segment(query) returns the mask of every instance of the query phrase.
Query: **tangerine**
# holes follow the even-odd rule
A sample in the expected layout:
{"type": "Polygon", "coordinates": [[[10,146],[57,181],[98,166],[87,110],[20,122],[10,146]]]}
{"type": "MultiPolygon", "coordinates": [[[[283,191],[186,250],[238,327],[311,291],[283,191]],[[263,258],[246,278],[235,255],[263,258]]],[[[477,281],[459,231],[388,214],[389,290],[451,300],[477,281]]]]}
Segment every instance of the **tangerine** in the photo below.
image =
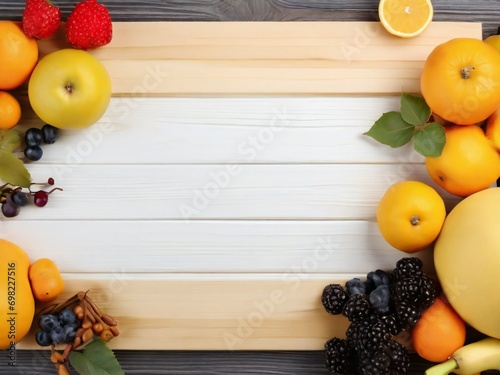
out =
{"type": "Polygon", "coordinates": [[[33,295],[38,302],[49,302],[54,300],[64,291],[64,282],[57,266],[51,259],[45,258],[41,258],[32,263],[29,268],[28,275],[30,282],[33,295]]]}
{"type": "Polygon", "coordinates": [[[2,66],[0,70],[0,90],[10,90],[20,86],[27,81],[37,62],[38,58],[38,44],[36,40],[25,35],[20,24],[12,21],[0,21],[0,59],[2,66]]]}
{"type": "Polygon", "coordinates": [[[379,203],[376,216],[379,229],[383,237],[393,247],[404,252],[412,253],[423,249],[432,244],[439,234],[446,216],[445,204],[441,196],[430,186],[420,181],[400,181],[390,186],[385,193],[379,203]]]}
{"type": "Polygon", "coordinates": [[[464,321],[446,301],[443,297],[438,297],[432,305],[424,311],[414,327],[411,329],[411,336],[414,349],[422,358],[432,362],[442,362],[446,360],[458,349],[464,345],[466,337],[466,325],[464,321]]]}
{"type": "Polygon", "coordinates": [[[500,54],[491,46],[481,40],[470,38],[455,38],[439,45],[430,53],[424,64],[421,76],[421,93],[431,110],[442,118],[454,124],[463,125],[478,124],[490,116],[496,109],[500,103],[500,54]]]}
{"type": "Polygon", "coordinates": [[[0,129],[3,130],[9,129],[15,126],[19,122],[21,115],[21,108],[19,103],[16,98],[9,93],[4,91],[0,91],[0,129]]]}
{"type": "Polygon", "coordinates": [[[427,171],[433,180],[446,191],[455,195],[465,197],[491,186],[500,175],[500,157],[494,146],[486,136],[482,128],[476,125],[461,126],[457,125],[445,126],[446,142],[441,154],[439,157],[426,157],[425,163],[427,171]]]}

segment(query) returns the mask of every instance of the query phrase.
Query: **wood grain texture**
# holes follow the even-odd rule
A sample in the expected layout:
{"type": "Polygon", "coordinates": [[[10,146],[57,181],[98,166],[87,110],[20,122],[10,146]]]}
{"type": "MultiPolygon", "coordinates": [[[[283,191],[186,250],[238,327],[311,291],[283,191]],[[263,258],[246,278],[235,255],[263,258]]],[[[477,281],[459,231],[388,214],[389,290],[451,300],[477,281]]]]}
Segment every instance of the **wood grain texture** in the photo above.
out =
{"type": "MultiPolygon", "coordinates": [[[[396,95],[401,92],[418,93],[420,89],[420,74],[425,59],[438,44],[455,37],[468,37],[481,38],[481,25],[476,23],[432,23],[419,37],[407,40],[388,34],[379,22],[201,22],[114,22],[114,39],[104,48],[89,51],[102,62],[110,74],[114,96],[146,97],[150,96],[251,95],[327,95],[376,94],[396,95]]],[[[39,42],[41,57],[57,49],[68,47],[64,33],[60,32],[53,37],[39,42]]]]}
{"type": "MultiPolygon", "coordinates": [[[[171,0],[167,1],[157,0],[124,1],[116,0],[103,0],[102,2],[108,7],[114,20],[119,21],[378,21],[378,0],[364,0],[353,2],[347,2],[343,0],[314,0],[310,1],[296,0],[171,0]]],[[[478,22],[483,24],[483,38],[495,32],[500,24],[500,13],[497,0],[480,0],[472,2],[459,2],[452,0],[433,0],[434,10],[434,21],[455,21],[478,22]]],[[[23,0],[4,1],[0,1],[0,8],[2,12],[2,18],[20,20],[24,4],[23,0]]],[[[71,12],[76,1],[55,1],[61,8],[65,17],[71,12]]]]}
{"type": "MultiPolygon", "coordinates": [[[[393,107],[398,103],[383,97],[377,104],[374,100],[364,114],[344,115],[355,111],[342,111],[340,102],[319,101],[301,98],[289,104],[287,110],[299,116],[299,120],[289,122],[290,131],[282,138],[277,137],[266,150],[250,160],[236,151],[239,143],[259,134],[259,131],[268,127],[275,109],[288,101],[250,100],[243,99],[236,106],[225,109],[222,101],[191,102],[179,100],[171,102],[178,110],[168,108],[161,113],[164,118],[160,123],[151,120],[156,116],[145,117],[147,131],[161,127],[167,140],[154,137],[143,137],[131,124],[139,125],[151,108],[158,108],[158,102],[151,107],[138,106],[136,101],[128,102],[119,101],[114,113],[110,113],[110,122],[127,125],[98,141],[90,135],[77,132],[67,133],[59,145],[64,148],[63,153],[57,145],[45,148],[46,153],[41,164],[29,166],[37,177],[43,179],[54,166],[61,165],[71,153],[67,146],[84,148],[90,142],[92,151],[72,165],[65,164],[76,169],[65,178],[68,185],[66,193],[74,199],[80,189],[95,197],[102,187],[102,183],[92,187],[95,182],[92,170],[93,165],[98,176],[104,165],[108,165],[111,177],[114,167],[131,163],[138,168],[146,166],[141,177],[159,167],[169,174],[179,166],[209,174],[205,182],[198,176],[182,176],[184,189],[177,190],[187,198],[185,188],[200,188],[210,181],[210,172],[217,171],[218,166],[236,162],[243,165],[249,164],[253,173],[248,174],[246,181],[241,181],[222,195],[223,199],[205,212],[205,219],[189,221],[196,227],[187,229],[190,222],[162,220],[153,225],[173,225],[166,234],[170,241],[163,258],[150,257],[150,261],[136,264],[137,270],[144,267],[168,269],[172,277],[185,277],[192,281],[195,276],[207,276],[210,283],[218,280],[213,274],[202,274],[211,267],[222,272],[218,277],[236,276],[222,260],[228,256],[242,270],[253,271],[247,267],[260,259],[268,268],[261,269],[262,273],[252,274],[253,280],[263,280],[272,276],[275,271],[290,273],[286,268],[292,266],[292,271],[309,267],[303,277],[325,277],[312,288],[316,294],[326,280],[349,275],[339,273],[325,276],[317,268],[311,269],[313,263],[302,263],[317,245],[317,236],[342,231],[337,225],[349,225],[347,221],[323,220],[294,221],[290,220],[247,220],[239,227],[240,220],[212,220],[223,212],[224,205],[239,216],[248,217],[248,212],[262,219],[265,215],[265,205],[256,205],[259,192],[285,189],[286,199],[307,209],[311,216],[328,217],[323,204],[332,196],[331,189],[334,185],[337,193],[348,192],[358,180],[353,179],[350,185],[340,186],[332,176],[315,176],[332,168],[348,168],[360,163],[358,171],[366,170],[368,163],[375,163],[373,168],[385,168],[384,164],[394,164],[387,167],[400,178],[422,178],[422,160],[414,157],[408,150],[389,150],[361,140],[357,137],[379,112],[393,107]],[[149,153],[143,149],[134,155],[144,159],[134,164],[123,141],[129,138],[153,146],[149,153]],[[223,238],[227,239],[226,247],[218,254],[219,265],[210,262],[203,254],[203,249],[212,249],[218,244],[224,244],[223,238]],[[292,174],[310,163],[319,164],[315,174],[310,174],[301,181],[292,174]],[[201,232],[198,252],[180,262],[184,245],[193,248],[193,242],[201,232]],[[245,259],[245,252],[238,249],[237,235],[240,239],[253,238],[255,242],[244,249],[251,252],[251,260],[245,259]],[[233,206],[235,199],[244,192],[250,196],[246,206],[233,206]],[[283,181],[265,170],[278,166],[275,171],[290,171],[283,181]],[[349,123],[343,127],[331,119],[341,116],[349,123]],[[260,227],[267,224],[271,227],[276,223],[277,227],[265,234],[260,227]],[[319,201],[305,194],[306,188],[312,188],[319,201]],[[267,252],[270,246],[279,245],[274,254],[267,252]],[[169,259],[180,268],[170,267],[164,260],[169,259]],[[287,262],[280,258],[280,248],[286,254],[287,262]],[[183,273],[192,271],[194,266],[200,274],[183,273]],[[151,161],[153,155],[160,158],[160,162],[151,161]],[[315,184],[303,184],[311,177],[315,184]],[[160,152],[163,141],[168,150],[160,152]],[[92,139],[103,147],[93,146],[92,139]],[[261,186],[264,175],[269,179],[261,186]],[[233,228],[224,228],[232,221],[233,228]],[[343,147],[350,152],[339,152],[343,147]],[[226,237],[230,231],[235,237],[226,237]],[[193,111],[194,107],[199,108],[199,112],[193,111]],[[257,229],[261,236],[255,236],[257,229]],[[240,231],[233,231],[238,226],[240,231]]],[[[323,0],[303,1],[299,0],[207,1],[151,1],[123,2],[102,0],[110,8],[114,20],[121,22],[134,21],[377,21],[376,9],[378,2],[365,0],[354,2],[323,0]]],[[[297,344],[293,352],[273,351],[234,351],[222,350],[218,352],[197,351],[131,351],[117,350],[117,354],[127,374],[327,374],[322,352],[317,350],[302,352],[305,347],[297,344]]],[[[60,247],[55,246],[48,252],[62,263],[65,270],[74,270],[90,261],[84,257],[89,238],[95,236],[89,243],[98,245],[93,254],[101,255],[104,249],[99,250],[99,239],[106,238],[109,220],[96,221],[90,220],[77,221],[68,217],[58,218],[62,211],[62,205],[58,214],[52,216],[49,211],[37,213],[39,219],[19,219],[0,223],[0,233],[8,238],[15,238],[31,248],[34,254],[47,254],[46,249],[59,242],[60,247]],[[92,221],[95,225],[86,234],[66,232],[71,222],[86,225],[92,221]],[[73,260],[68,254],[72,235],[80,235],[80,254],[73,260]],[[59,228],[58,234],[48,231],[48,227],[59,228]]],[[[351,208],[363,217],[338,237],[343,240],[343,249],[359,253],[358,272],[366,266],[391,264],[397,253],[390,252],[379,236],[365,237],[367,232],[375,230],[374,223],[367,216],[369,209],[354,205],[347,195],[333,198],[335,214],[351,215],[351,208]],[[361,250],[363,238],[371,240],[369,245],[377,247],[372,264],[364,261],[361,250]]],[[[500,21],[497,0],[486,0],[459,3],[449,0],[435,0],[435,21],[483,22],[483,37],[495,31],[500,21]]],[[[17,367],[14,373],[40,374],[54,374],[45,352],[18,350],[17,367]]],[[[0,17],[19,20],[24,4],[24,0],[0,1],[0,17]]],[[[374,197],[382,191],[381,177],[375,173],[366,177],[366,189],[376,180],[366,203],[373,206],[374,197]]],[[[352,271],[353,262],[325,262],[322,271],[330,267],[338,271],[352,271]]],[[[422,374],[428,364],[413,356],[411,375],[422,374]]],[[[56,212],[59,204],[70,204],[62,193],[57,199],[54,194],[50,203],[56,212]]],[[[54,1],[62,7],[64,15],[69,14],[76,1],[54,1]]],[[[114,267],[111,256],[98,265],[105,272],[114,267]]],[[[280,203],[282,219],[293,213],[284,200],[280,203]]],[[[0,374],[13,374],[12,369],[0,362],[0,374]]],[[[113,239],[120,237],[120,223],[114,223],[113,239]]],[[[172,207],[163,213],[156,207],[159,217],[171,217],[172,207]]],[[[136,330],[130,332],[123,345],[140,333],[136,330]]],[[[117,175],[118,180],[126,185],[129,181],[123,173],[117,175]]],[[[163,199],[175,191],[170,189],[157,195],[163,199]]],[[[32,117],[23,119],[26,124],[38,125],[32,117]]],[[[146,224],[138,230],[158,232],[146,224]]],[[[125,207],[133,218],[141,213],[125,207]]],[[[246,298],[250,304],[256,300],[251,292],[246,298]]],[[[142,288],[137,283],[134,293],[140,296],[142,288]]],[[[264,335],[272,335],[274,331],[270,328],[262,331],[264,335]]],[[[320,340],[316,339],[312,348],[320,349],[320,340]]],[[[144,245],[136,234],[136,247],[144,245]]],[[[99,214],[109,218],[113,212],[108,211],[99,214]]],[[[113,303],[102,303],[113,312],[113,303]]],[[[159,185],[147,192],[160,192],[159,185]]],[[[175,326],[182,326],[186,321],[176,321],[175,326]]],[[[133,231],[127,237],[134,244],[133,231]]],[[[229,319],[233,329],[235,320],[233,315],[229,319]]],[[[130,324],[136,327],[142,324],[141,320],[130,324]]],[[[138,197],[134,203],[136,208],[141,204],[138,197]]],[[[101,175],[108,183],[113,178],[101,175]]],[[[354,189],[351,193],[358,195],[361,190],[354,189]]],[[[121,202],[127,202],[125,195],[121,195],[121,202]]],[[[158,334],[159,343],[166,338],[158,334]]],[[[164,325],[161,332],[169,335],[164,325]]],[[[279,327],[279,322],[271,319],[272,323],[279,327]]],[[[156,333],[149,325],[148,332],[156,333]]],[[[137,278],[141,274],[129,274],[137,278]]],[[[295,307],[303,306],[303,301],[295,307]]],[[[218,314],[211,316],[217,320],[218,314]]],[[[75,287],[82,285],[77,281],[75,287]]],[[[170,201],[175,202],[172,194],[170,201]]]]}

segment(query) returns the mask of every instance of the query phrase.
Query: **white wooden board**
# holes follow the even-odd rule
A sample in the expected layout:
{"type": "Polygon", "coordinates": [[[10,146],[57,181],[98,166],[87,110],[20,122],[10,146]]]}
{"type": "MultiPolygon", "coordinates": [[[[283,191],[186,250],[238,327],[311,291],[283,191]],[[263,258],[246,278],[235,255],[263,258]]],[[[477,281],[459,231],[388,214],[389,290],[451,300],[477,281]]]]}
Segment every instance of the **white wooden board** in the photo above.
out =
{"type": "MultiPolygon", "coordinates": [[[[366,95],[360,94],[362,79],[349,95],[340,89],[333,96],[323,96],[325,86],[310,86],[301,92],[293,85],[294,96],[277,96],[276,86],[272,86],[272,96],[226,97],[233,86],[225,85],[216,97],[201,97],[211,86],[190,85],[189,90],[180,90],[179,82],[162,86],[160,90],[130,97],[134,76],[115,93],[106,115],[96,124],[85,131],[64,131],[56,144],[44,146],[44,157],[39,162],[27,164],[34,181],[43,181],[52,176],[64,191],[54,192],[45,208],[25,207],[17,218],[0,221],[0,236],[21,245],[33,260],[49,256],[59,265],[67,283],[64,298],[80,290],[91,289],[102,308],[119,319],[123,334],[111,342],[114,349],[322,349],[325,339],[344,333],[346,322],[342,317],[327,316],[319,299],[324,285],[361,276],[376,268],[391,269],[404,254],[390,247],[379,234],[375,220],[376,204],[391,183],[412,178],[429,183],[442,193],[450,210],[459,200],[445,193],[428,178],[422,158],[409,145],[397,150],[379,144],[362,134],[385,112],[399,109],[399,92],[409,76],[416,76],[429,48],[454,35],[481,36],[480,25],[434,24],[426,37],[424,47],[418,48],[419,39],[412,40],[412,48],[403,48],[403,42],[379,33],[358,57],[367,61],[346,66],[353,69],[368,61],[385,66],[378,52],[380,38],[391,45],[392,57],[400,55],[405,58],[406,76],[392,76],[394,85],[382,96],[366,81],[366,95]],[[266,300],[272,301],[269,313],[261,310],[266,300]]],[[[336,59],[323,48],[333,39],[339,46],[352,35],[341,32],[336,40],[328,25],[317,25],[308,40],[301,39],[287,23],[288,36],[281,38],[258,37],[266,28],[256,29],[258,43],[242,50],[233,44],[241,43],[220,31],[206,45],[220,45],[213,53],[222,53],[230,44],[228,62],[243,52],[242,59],[267,56],[277,44],[285,59],[279,63],[291,64],[302,57],[295,50],[299,47],[314,67],[313,79],[323,80],[321,58],[336,59]],[[324,39],[317,39],[317,32],[329,32],[324,39]],[[314,38],[317,42],[311,50],[308,46],[314,38]]],[[[162,59],[184,54],[193,60],[210,54],[210,48],[181,48],[178,40],[196,40],[174,32],[166,48],[158,49],[162,59]]],[[[110,68],[119,63],[121,54],[130,55],[123,45],[125,41],[119,32],[114,47],[95,52],[110,68]]],[[[24,95],[22,127],[39,126],[24,95]]],[[[425,261],[427,271],[432,272],[431,248],[419,254],[425,261]]],[[[144,62],[154,58],[155,44],[144,49],[144,62]]],[[[59,46],[57,39],[43,44],[46,52],[59,46]]],[[[26,339],[18,348],[34,348],[33,340],[26,339]]],[[[260,91],[251,85],[239,93],[260,91]]],[[[113,73],[126,71],[126,64],[113,73]]]]}

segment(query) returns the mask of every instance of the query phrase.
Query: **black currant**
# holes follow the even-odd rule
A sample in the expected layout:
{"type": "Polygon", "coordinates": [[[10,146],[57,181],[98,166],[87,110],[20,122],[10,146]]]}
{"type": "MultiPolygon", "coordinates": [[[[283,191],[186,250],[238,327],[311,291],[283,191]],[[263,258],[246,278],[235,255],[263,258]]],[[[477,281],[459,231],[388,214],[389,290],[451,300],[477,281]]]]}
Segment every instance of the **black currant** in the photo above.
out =
{"type": "Polygon", "coordinates": [[[32,145],[34,146],[27,146],[24,151],[24,154],[28,160],[32,161],[36,161],[40,160],[43,154],[43,151],[40,146],[36,145],[32,145]]]}
{"type": "Polygon", "coordinates": [[[43,139],[42,131],[40,129],[36,128],[31,128],[26,131],[25,136],[25,142],[26,146],[39,146],[43,139]]]}
{"type": "Polygon", "coordinates": [[[12,201],[17,205],[23,207],[21,206],[25,206],[28,202],[28,198],[27,194],[19,190],[12,192],[11,197],[12,201]]]}
{"type": "Polygon", "coordinates": [[[59,129],[51,125],[47,124],[42,127],[41,131],[43,138],[44,143],[48,144],[52,144],[55,143],[59,136],[59,129]]]}

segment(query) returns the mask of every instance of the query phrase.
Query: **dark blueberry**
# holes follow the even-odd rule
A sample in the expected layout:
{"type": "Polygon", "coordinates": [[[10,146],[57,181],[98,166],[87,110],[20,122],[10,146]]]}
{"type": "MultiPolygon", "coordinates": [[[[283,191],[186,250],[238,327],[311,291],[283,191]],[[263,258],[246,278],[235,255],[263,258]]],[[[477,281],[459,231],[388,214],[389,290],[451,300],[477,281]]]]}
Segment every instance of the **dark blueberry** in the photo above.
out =
{"type": "Polygon", "coordinates": [[[38,330],[35,335],[35,339],[38,345],[43,346],[50,346],[52,343],[50,332],[49,332],[42,330],[38,330]]]}
{"type": "Polygon", "coordinates": [[[366,292],[366,287],[364,283],[358,278],[354,278],[346,282],[346,288],[348,293],[352,296],[352,295],[361,294],[365,294],[366,292]]]}
{"type": "Polygon", "coordinates": [[[23,192],[18,190],[19,191],[14,191],[11,196],[12,198],[13,203],[14,203],[19,206],[25,206],[28,202],[28,196],[27,194],[23,192]]]}
{"type": "Polygon", "coordinates": [[[50,336],[53,342],[53,343],[58,344],[64,343],[66,340],[66,333],[64,328],[60,326],[50,332],[50,336]]]}
{"type": "Polygon", "coordinates": [[[48,332],[52,331],[57,328],[60,327],[60,323],[57,316],[53,314],[47,314],[41,316],[39,321],[39,325],[42,330],[48,332]]]}
{"type": "Polygon", "coordinates": [[[4,216],[8,218],[10,218],[14,217],[18,215],[20,211],[20,206],[16,205],[12,203],[4,202],[1,206],[1,211],[4,216]]]}
{"type": "Polygon", "coordinates": [[[367,274],[367,281],[371,281],[371,282],[375,287],[375,288],[380,285],[389,285],[390,281],[389,274],[382,270],[378,269],[375,271],[373,271],[367,274]]]}
{"type": "Polygon", "coordinates": [[[76,326],[72,324],[68,324],[70,325],[66,325],[62,328],[63,334],[63,342],[66,343],[71,343],[69,342],[75,341],[74,340],[76,336],[76,326]]]}
{"type": "Polygon", "coordinates": [[[44,143],[48,144],[52,144],[55,143],[59,136],[59,129],[51,125],[47,124],[42,127],[41,131],[44,143]]]}
{"type": "Polygon", "coordinates": [[[58,318],[60,322],[64,325],[76,322],[77,318],[75,313],[70,309],[64,309],[58,314],[58,318]]]}
{"type": "Polygon", "coordinates": [[[26,131],[25,136],[25,142],[26,146],[39,146],[43,139],[42,131],[40,129],[36,128],[31,128],[26,131]]]}
{"type": "Polygon", "coordinates": [[[41,147],[37,145],[33,145],[31,146],[27,146],[24,151],[24,154],[28,160],[33,161],[37,161],[41,159],[43,154],[43,151],[41,147]]]}
{"type": "Polygon", "coordinates": [[[390,290],[389,286],[384,284],[379,284],[369,295],[369,300],[373,309],[377,314],[384,315],[390,313],[390,290]]]}

